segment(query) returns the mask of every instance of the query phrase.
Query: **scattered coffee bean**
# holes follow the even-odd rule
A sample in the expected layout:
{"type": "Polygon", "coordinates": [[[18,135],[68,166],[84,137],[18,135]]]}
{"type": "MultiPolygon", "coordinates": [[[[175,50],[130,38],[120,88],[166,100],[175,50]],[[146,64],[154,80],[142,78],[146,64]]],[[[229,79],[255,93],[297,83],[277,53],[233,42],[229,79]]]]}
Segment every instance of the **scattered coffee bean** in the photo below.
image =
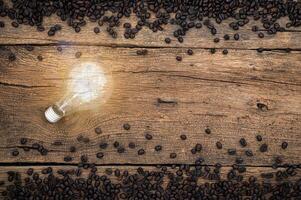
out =
{"type": "Polygon", "coordinates": [[[181,135],[180,136],[181,140],[186,140],[187,138],[188,137],[184,134],[183,134],[181,135]]]}
{"type": "Polygon", "coordinates": [[[171,39],[169,38],[165,38],[165,42],[166,44],[170,44],[171,43],[171,39]]]}
{"type": "Polygon", "coordinates": [[[283,149],[286,149],[288,147],[288,143],[287,142],[283,142],[281,145],[282,150],[283,149]]]}
{"type": "Polygon", "coordinates": [[[134,142],[130,142],[128,146],[129,146],[130,149],[135,149],[136,148],[136,144],[134,142]]]}
{"type": "Polygon", "coordinates": [[[193,50],[192,49],[188,49],[187,52],[188,55],[193,55],[193,50]]]}
{"type": "Polygon", "coordinates": [[[170,156],[171,159],[175,159],[177,156],[177,154],[175,153],[171,153],[170,156]]]}
{"type": "Polygon", "coordinates": [[[239,40],[240,38],[239,34],[235,33],[237,34],[234,34],[234,38],[235,40],[239,40]]]}
{"type": "Polygon", "coordinates": [[[99,145],[100,149],[106,149],[108,147],[108,143],[104,142],[101,142],[99,145]]]}
{"type": "Polygon", "coordinates": [[[11,55],[10,53],[8,58],[10,62],[12,62],[16,60],[16,58],[15,54],[11,53],[11,55]]]}
{"type": "Polygon", "coordinates": [[[120,146],[120,143],[117,141],[116,140],[113,144],[114,147],[117,148],[120,146]]]}
{"type": "Polygon", "coordinates": [[[126,123],[123,125],[123,128],[126,130],[130,130],[131,127],[130,124],[126,123]]]}
{"type": "Polygon", "coordinates": [[[70,152],[76,152],[76,147],[75,146],[71,146],[69,149],[70,152]]]}
{"type": "Polygon", "coordinates": [[[180,62],[181,60],[182,62],[182,57],[180,56],[176,56],[176,60],[180,62]]]}
{"type": "Polygon", "coordinates": [[[250,150],[246,150],[245,152],[246,156],[251,157],[253,156],[253,152],[250,150]]]}
{"type": "Polygon", "coordinates": [[[100,134],[102,133],[102,129],[100,127],[96,127],[95,129],[95,133],[100,134]]]}
{"type": "Polygon", "coordinates": [[[162,150],[162,146],[160,145],[156,145],[155,147],[155,151],[161,151],[162,150]]]}
{"type": "Polygon", "coordinates": [[[64,161],[67,162],[71,162],[73,160],[71,156],[66,156],[65,158],[64,156],[64,161]]]}
{"type": "Polygon", "coordinates": [[[13,157],[14,156],[18,156],[19,155],[19,151],[16,149],[15,148],[12,152],[13,157]]]}
{"type": "Polygon", "coordinates": [[[228,154],[231,155],[235,155],[236,153],[236,149],[228,149],[228,154]]]}
{"type": "Polygon", "coordinates": [[[42,55],[38,55],[37,58],[39,61],[43,61],[43,56],[42,55]]]}
{"type": "Polygon", "coordinates": [[[216,145],[217,149],[222,149],[222,143],[220,142],[216,142],[216,145]]]}
{"type": "Polygon", "coordinates": [[[20,140],[20,144],[24,145],[27,144],[27,140],[28,142],[27,138],[21,138],[20,140]]]}
{"type": "Polygon", "coordinates": [[[143,149],[139,149],[138,151],[138,155],[142,155],[145,154],[145,150],[143,149]]]}
{"type": "Polygon", "coordinates": [[[226,49],[225,49],[221,52],[225,55],[229,54],[228,53],[228,50],[226,49]]]}
{"type": "Polygon", "coordinates": [[[215,48],[211,48],[210,51],[211,54],[215,54],[216,53],[216,49],[215,48]]]}
{"type": "Polygon", "coordinates": [[[76,52],[75,54],[75,58],[80,58],[82,55],[82,53],[80,52],[76,52]]]}
{"type": "Polygon", "coordinates": [[[206,134],[211,134],[211,130],[208,128],[206,128],[205,131],[206,134]]]}
{"type": "Polygon", "coordinates": [[[96,154],[96,157],[100,159],[104,157],[104,154],[101,152],[100,152],[96,154]]]}
{"type": "Polygon", "coordinates": [[[151,134],[147,133],[146,135],[145,133],[145,138],[148,140],[152,140],[153,136],[151,134]]]}
{"type": "Polygon", "coordinates": [[[96,34],[100,33],[100,29],[97,27],[94,28],[94,33],[96,34]]]}
{"type": "Polygon", "coordinates": [[[262,142],[262,136],[261,135],[257,135],[256,138],[256,140],[260,142],[261,140],[262,142]]]}
{"type": "Polygon", "coordinates": [[[245,138],[241,138],[239,141],[239,142],[242,147],[246,147],[247,146],[247,142],[246,142],[245,138]]]}
{"type": "Polygon", "coordinates": [[[260,147],[260,152],[267,152],[268,150],[268,145],[264,143],[264,145],[263,143],[260,147]]]}

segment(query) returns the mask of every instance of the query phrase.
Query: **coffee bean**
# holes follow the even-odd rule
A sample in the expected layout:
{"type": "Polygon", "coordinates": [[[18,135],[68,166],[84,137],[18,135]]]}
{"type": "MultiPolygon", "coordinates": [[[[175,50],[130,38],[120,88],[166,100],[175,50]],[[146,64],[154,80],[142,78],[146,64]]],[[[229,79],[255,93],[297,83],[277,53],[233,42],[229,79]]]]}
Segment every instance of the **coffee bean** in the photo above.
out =
{"type": "Polygon", "coordinates": [[[224,40],[230,40],[230,36],[227,34],[224,35],[224,40]]]}
{"type": "Polygon", "coordinates": [[[143,149],[139,149],[138,151],[138,155],[142,155],[145,154],[145,150],[143,149]]]}
{"type": "Polygon", "coordinates": [[[220,41],[220,39],[218,38],[214,38],[214,43],[219,43],[220,41]]]}
{"type": "Polygon", "coordinates": [[[256,104],[258,109],[261,111],[265,112],[268,111],[268,106],[262,103],[258,103],[256,104]]]}
{"type": "Polygon", "coordinates": [[[130,124],[126,123],[123,125],[123,128],[126,130],[130,130],[131,127],[130,124]]]}
{"type": "Polygon", "coordinates": [[[71,146],[69,149],[70,152],[76,152],[76,147],[75,146],[71,146]]]}
{"type": "Polygon", "coordinates": [[[11,55],[10,53],[8,58],[10,62],[12,62],[16,60],[16,58],[15,54],[11,53],[11,55]]]}
{"type": "Polygon", "coordinates": [[[117,141],[116,140],[113,144],[114,147],[117,148],[120,146],[120,143],[117,141]]]}
{"type": "Polygon", "coordinates": [[[153,138],[151,134],[147,133],[146,135],[145,133],[145,137],[147,140],[151,140],[153,138]]]}
{"type": "Polygon", "coordinates": [[[258,34],[259,39],[260,38],[264,38],[264,34],[261,32],[259,33],[258,34]]]}
{"type": "Polygon", "coordinates": [[[19,151],[16,149],[15,148],[12,152],[12,156],[18,156],[19,155],[19,151]]]}
{"type": "Polygon", "coordinates": [[[245,152],[246,156],[251,157],[253,156],[253,152],[250,150],[246,150],[245,152]]]}
{"type": "Polygon", "coordinates": [[[82,55],[82,53],[80,52],[76,52],[75,54],[75,58],[80,58],[82,55]]]}
{"type": "Polygon", "coordinates": [[[20,140],[20,144],[24,145],[27,144],[27,140],[28,142],[27,138],[21,138],[20,140]]]}
{"type": "Polygon", "coordinates": [[[136,144],[134,142],[130,142],[128,146],[129,146],[130,149],[135,149],[136,148],[136,144]]]}
{"type": "Polygon", "coordinates": [[[34,47],[30,45],[25,45],[25,49],[28,51],[33,51],[34,49],[34,47]]]}
{"type": "Polygon", "coordinates": [[[180,136],[181,140],[186,140],[187,138],[188,137],[184,134],[183,134],[181,135],[180,136]]]}
{"type": "Polygon", "coordinates": [[[192,49],[188,49],[187,52],[188,55],[193,55],[193,50],[192,49]]]}
{"type": "Polygon", "coordinates": [[[242,147],[246,147],[247,146],[247,142],[246,142],[245,138],[241,138],[239,141],[239,142],[242,147]]]}
{"type": "Polygon", "coordinates": [[[205,131],[206,134],[211,134],[211,130],[208,128],[206,128],[205,131]]]}
{"type": "Polygon", "coordinates": [[[236,153],[236,149],[228,149],[228,154],[231,155],[235,155],[236,153]]]}
{"type": "Polygon", "coordinates": [[[94,33],[96,34],[100,33],[100,29],[97,27],[94,28],[94,33]]]}
{"type": "Polygon", "coordinates": [[[162,146],[160,145],[156,145],[155,147],[155,151],[161,151],[162,150],[162,146]]]}
{"type": "Polygon", "coordinates": [[[199,152],[202,150],[202,145],[198,143],[198,144],[195,145],[195,149],[198,153],[199,152]]]}
{"type": "Polygon", "coordinates": [[[96,127],[94,131],[96,132],[94,133],[101,134],[102,133],[102,129],[100,127],[96,127]]]}
{"type": "Polygon", "coordinates": [[[216,145],[217,149],[222,149],[222,143],[220,142],[216,142],[216,145]]]}
{"type": "Polygon", "coordinates": [[[37,58],[39,61],[43,61],[43,56],[42,55],[38,55],[37,58]]]}
{"type": "Polygon", "coordinates": [[[260,142],[261,140],[262,142],[262,136],[261,135],[257,135],[256,138],[256,140],[260,142]]]}
{"type": "Polygon", "coordinates": [[[100,159],[104,157],[104,154],[101,152],[100,152],[96,154],[96,157],[100,159]]]}
{"type": "Polygon", "coordinates": [[[57,51],[62,52],[63,48],[62,50],[62,47],[57,47],[57,51]]]}
{"type": "Polygon", "coordinates": [[[215,54],[216,53],[216,49],[215,48],[211,48],[210,51],[211,54],[215,54]]]}
{"type": "Polygon", "coordinates": [[[268,145],[264,143],[264,144],[261,145],[259,150],[262,152],[267,152],[268,150],[268,145]]]}
{"type": "Polygon", "coordinates": [[[19,26],[20,25],[16,22],[12,22],[11,24],[14,28],[18,28],[19,26]]]}
{"type": "Polygon", "coordinates": [[[67,162],[71,162],[73,160],[71,156],[66,156],[65,158],[64,156],[64,161],[67,162]]]}
{"type": "Polygon", "coordinates": [[[287,142],[283,142],[281,145],[282,150],[283,149],[286,149],[288,147],[288,143],[287,142]]]}
{"type": "Polygon", "coordinates": [[[100,148],[102,149],[106,149],[108,147],[108,143],[104,142],[101,142],[99,145],[100,148]]]}
{"type": "Polygon", "coordinates": [[[175,159],[177,156],[177,154],[175,153],[171,153],[170,156],[171,159],[175,159]]]}
{"type": "Polygon", "coordinates": [[[119,152],[120,154],[125,152],[125,148],[123,147],[118,147],[117,150],[118,154],[119,152]]]}
{"type": "Polygon", "coordinates": [[[239,34],[235,33],[237,34],[234,34],[234,38],[235,40],[239,40],[240,38],[239,34]]]}
{"type": "Polygon", "coordinates": [[[229,54],[228,53],[228,50],[226,49],[225,49],[221,52],[225,55],[229,54]]]}
{"type": "Polygon", "coordinates": [[[176,60],[180,62],[181,60],[182,62],[182,57],[180,56],[176,56],[176,60]]]}
{"type": "Polygon", "coordinates": [[[165,38],[165,42],[166,44],[170,44],[171,43],[171,39],[169,38],[165,38]]]}

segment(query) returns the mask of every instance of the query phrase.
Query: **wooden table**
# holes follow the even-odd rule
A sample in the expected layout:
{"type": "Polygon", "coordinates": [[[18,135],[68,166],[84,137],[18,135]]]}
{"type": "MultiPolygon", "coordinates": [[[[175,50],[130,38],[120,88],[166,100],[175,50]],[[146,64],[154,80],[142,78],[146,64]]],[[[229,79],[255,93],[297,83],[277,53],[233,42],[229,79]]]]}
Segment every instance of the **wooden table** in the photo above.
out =
{"type": "MultiPolygon", "coordinates": [[[[259,176],[261,172],[273,171],[270,167],[273,163],[275,156],[281,156],[286,162],[297,164],[301,161],[301,28],[297,28],[260,39],[251,30],[253,22],[239,31],[241,37],[239,41],[232,40],[215,43],[208,30],[191,31],[186,35],[184,43],[180,44],[173,39],[171,44],[164,44],[164,37],[172,37],[172,27],[167,27],[165,32],[156,33],[143,29],[135,40],[127,40],[122,37],[113,40],[103,29],[99,35],[93,32],[94,24],[90,23],[77,35],[72,28],[66,26],[53,37],[48,37],[46,32],[42,33],[36,32],[35,28],[22,25],[17,30],[8,25],[10,21],[5,18],[6,27],[0,30],[0,136],[0,177],[5,180],[7,170],[16,170],[22,173],[29,167],[40,169],[47,166],[58,168],[74,168],[80,160],[80,156],[85,154],[89,156],[89,161],[96,163],[100,171],[109,168],[116,168],[134,170],[141,165],[151,170],[158,164],[193,164],[195,159],[200,156],[205,158],[206,164],[213,165],[218,162],[222,164],[225,174],[236,158],[227,154],[228,148],[237,148],[238,155],[245,157],[248,175],[259,176]],[[86,112],[79,112],[65,118],[57,124],[48,124],[44,118],[44,111],[64,94],[69,71],[75,64],[87,60],[101,63],[103,67],[111,71],[114,83],[114,87],[111,97],[107,103],[99,108],[86,112]],[[44,156],[35,150],[24,151],[24,147],[30,147],[34,143],[39,143],[49,150],[48,155],[44,156]],[[100,151],[99,144],[103,141],[110,143],[109,149],[105,150],[103,159],[97,159],[95,155],[100,151]],[[115,140],[126,147],[125,153],[119,154],[111,145],[115,140]],[[203,145],[203,152],[193,155],[189,151],[197,142],[203,145]],[[259,153],[259,146],[263,143],[269,144],[269,152],[259,153]],[[239,148],[239,140],[243,136],[248,142],[247,148],[239,148]],[[89,143],[77,142],[78,135],[91,139],[89,143]],[[244,155],[244,149],[253,149],[254,157],[248,157],[244,155]],[[8,61],[9,52],[15,53],[17,58],[13,63],[8,61]],[[145,155],[138,156],[136,151],[142,147],[146,150],[145,155]],[[23,47],[26,43],[34,46],[34,50],[30,52],[23,47]],[[215,145],[217,141],[223,142],[223,150],[218,150],[215,145]],[[24,137],[29,139],[27,145],[21,145],[19,140],[24,137]],[[285,151],[281,149],[282,141],[287,141],[289,145],[285,151]],[[137,55],[137,50],[147,49],[147,55],[137,55]],[[154,148],[158,144],[163,146],[162,152],[155,152],[154,148]],[[137,146],[134,150],[128,148],[129,142],[135,142],[137,146]],[[153,134],[153,140],[145,140],[145,133],[153,134]],[[14,149],[19,149],[20,155],[15,157],[11,154],[14,149]],[[72,162],[63,162],[66,155],[72,156],[72,162]],[[263,142],[257,142],[255,136],[261,133],[263,142]],[[193,49],[194,53],[191,57],[186,53],[188,48],[193,49]],[[187,134],[187,141],[180,140],[180,134],[187,134]],[[100,127],[103,134],[96,134],[94,128],[100,127]],[[172,152],[178,153],[176,159],[169,159],[172,152]],[[75,146],[77,150],[73,153],[68,152],[71,146],[75,146]],[[127,131],[123,127],[126,122],[132,127],[127,131]],[[216,54],[210,54],[209,48],[216,48],[216,54]],[[221,53],[226,47],[229,51],[228,56],[221,53]],[[178,55],[183,57],[182,63],[175,60],[178,55]],[[81,58],[75,58],[76,52],[82,52],[81,58]],[[206,128],[211,129],[211,134],[204,133],[206,128]],[[43,62],[36,59],[39,55],[43,56],[43,62]],[[258,53],[257,48],[265,48],[262,53],[258,53]],[[57,51],[57,47],[62,47],[62,52],[57,51]]],[[[217,28],[220,39],[226,32],[232,36],[233,32],[229,31],[228,24],[224,23],[217,28]]],[[[45,21],[47,28],[59,21],[54,16],[45,21]]],[[[300,178],[300,174],[294,178],[300,178]]]]}

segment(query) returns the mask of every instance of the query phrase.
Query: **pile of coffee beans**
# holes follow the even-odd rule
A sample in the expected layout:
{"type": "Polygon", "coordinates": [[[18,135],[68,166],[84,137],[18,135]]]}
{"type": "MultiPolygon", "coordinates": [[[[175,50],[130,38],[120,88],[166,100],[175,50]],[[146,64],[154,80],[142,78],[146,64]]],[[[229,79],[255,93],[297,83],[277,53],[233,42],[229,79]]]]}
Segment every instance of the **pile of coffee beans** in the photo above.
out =
{"type": "MultiPolygon", "coordinates": [[[[246,173],[246,167],[241,164],[234,164],[231,170],[226,174],[226,178],[222,179],[221,169],[222,165],[217,163],[213,166],[204,165],[204,159],[200,157],[195,161],[194,165],[185,165],[159,166],[150,170],[140,167],[135,171],[131,172],[124,170],[107,168],[104,172],[100,173],[95,165],[86,163],[88,160],[86,156],[82,156],[82,163],[76,168],[54,170],[50,167],[45,168],[40,171],[35,171],[30,167],[23,176],[20,172],[12,171],[7,171],[7,181],[1,181],[0,185],[6,185],[6,189],[2,193],[2,198],[15,199],[122,199],[160,199],[164,200],[179,199],[266,199],[299,199],[301,195],[301,179],[294,181],[290,181],[291,177],[295,176],[300,169],[301,165],[285,165],[280,169],[274,172],[262,173],[260,179],[253,176],[244,176],[246,173]],[[89,175],[81,175],[85,172],[89,175]],[[271,184],[271,179],[275,182],[271,184]]],[[[173,152],[170,156],[177,156],[173,152]]],[[[239,158],[236,162],[240,163],[239,158]]],[[[98,157],[102,157],[101,153],[98,157]]]]}
{"type": "MultiPolygon", "coordinates": [[[[125,29],[123,35],[125,39],[133,39],[143,27],[149,28],[152,32],[163,31],[165,26],[169,24],[178,26],[172,34],[178,42],[182,43],[187,32],[191,29],[200,29],[204,27],[214,36],[217,34],[218,30],[215,24],[219,24],[228,19],[233,19],[229,22],[229,29],[238,30],[252,20],[259,21],[263,27],[253,26],[252,31],[256,32],[259,38],[264,38],[265,34],[275,34],[291,27],[297,27],[301,25],[301,2],[293,0],[279,0],[275,1],[255,0],[205,0],[186,1],[166,0],[117,0],[113,1],[107,0],[98,1],[78,0],[67,1],[63,0],[38,0],[34,1],[12,0],[12,7],[5,4],[3,0],[0,0],[0,16],[4,17],[8,16],[12,21],[11,25],[15,28],[18,28],[20,24],[34,26],[41,32],[46,30],[43,23],[44,18],[52,15],[56,15],[77,33],[89,22],[97,24],[92,31],[99,35],[101,28],[115,39],[118,35],[116,28],[122,26],[125,29]],[[131,23],[123,23],[120,19],[129,17],[134,14],[136,21],[131,23]],[[288,17],[286,24],[282,26],[276,21],[283,17],[288,17]]],[[[58,24],[53,24],[48,31],[48,36],[52,37],[59,31],[63,30],[62,26],[58,24]]],[[[218,43],[221,39],[226,40],[234,39],[238,41],[240,37],[237,32],[233,37],[225,33],[223,38],[214,38],[214,42],[218,43]]],[[[164,38],[167,44],[171,43],[171,38],[164,38]]],[[[0,28],[5,27],[5,23],[0,20],[0,28]]]]}

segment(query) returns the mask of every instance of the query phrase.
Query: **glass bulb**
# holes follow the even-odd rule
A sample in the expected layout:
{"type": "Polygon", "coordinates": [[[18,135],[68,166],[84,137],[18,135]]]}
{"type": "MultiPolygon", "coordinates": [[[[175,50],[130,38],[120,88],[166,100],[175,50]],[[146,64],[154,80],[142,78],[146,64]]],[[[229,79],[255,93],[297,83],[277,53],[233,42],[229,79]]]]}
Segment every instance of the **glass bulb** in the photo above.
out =
{"type": "Polygon", "coordinates": [[[110,94],[111,88],[109,88],[110,75],[107,73],[105,73],[101,67],[94,63],[83,63],[79,65],[74,67],[70,73],[68,84],[67,92],[63,98],[50,107],[45,111],[45,116],[47,120],[51,123],[55,123],[65,116],[79,110],[85,110],[92,109],[96,104],[98,105],[105,102],[110,94]],[[97,99],[97,103],[93,101],[97,99]]]}

